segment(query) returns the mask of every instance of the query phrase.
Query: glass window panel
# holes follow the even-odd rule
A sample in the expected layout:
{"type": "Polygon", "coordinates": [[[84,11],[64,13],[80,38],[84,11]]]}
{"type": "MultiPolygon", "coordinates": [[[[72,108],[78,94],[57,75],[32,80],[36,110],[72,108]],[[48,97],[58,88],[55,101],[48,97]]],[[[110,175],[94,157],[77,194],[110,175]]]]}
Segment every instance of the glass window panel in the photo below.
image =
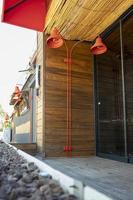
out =
{"type": "Polygon", "coordinates": [[[104,41],[106,44],[108,48],[108,52],[107,53],[102,55],[96,56],[97,85],[97,89],[98,123],[98,153],[110,154],[113,155],[124,156],[124,141],[123,118],[123,113],[122,90],[121,69],[121,65],[120,42],[120,36],[119,23],[118,25],[110,34],[104,41]]]}
{"type": "Polygon", "coordinates": [[[124,60],[125,78],[126,98],[126,102],[127,120],[127,142],[128,152],[129,156],[133,156],[133,12],[132,15],[128,16],[124,21],[122,25],[123,41],[123,54],[124,60]]]}

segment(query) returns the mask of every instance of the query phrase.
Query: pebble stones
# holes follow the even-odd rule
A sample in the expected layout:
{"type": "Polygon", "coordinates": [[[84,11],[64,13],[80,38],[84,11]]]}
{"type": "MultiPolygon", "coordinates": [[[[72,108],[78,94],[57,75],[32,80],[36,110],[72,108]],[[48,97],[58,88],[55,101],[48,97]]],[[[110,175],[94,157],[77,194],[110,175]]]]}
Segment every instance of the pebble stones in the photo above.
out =
{"type": "Polygon", "coordinates": [[[29,163],[20,156],[17,152],[17,151],[10,147],[6,144],[4,142],[0,141],[0,200],[77,200],[77,198],[76,197],[65,192],[63,190],[57,181],[53,180],[51,176],[47,174],[47,172],[44,173],[40,172],[38,168],[33,162],[29,163]]]}

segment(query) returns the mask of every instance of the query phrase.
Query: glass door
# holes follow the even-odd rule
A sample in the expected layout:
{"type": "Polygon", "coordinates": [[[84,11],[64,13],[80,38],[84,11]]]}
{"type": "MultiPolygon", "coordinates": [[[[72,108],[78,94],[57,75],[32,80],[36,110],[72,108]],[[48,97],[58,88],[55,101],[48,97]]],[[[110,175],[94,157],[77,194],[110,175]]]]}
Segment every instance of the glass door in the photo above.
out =
{"type": "Polygon", "coordinates": [[[121,59],[120,48],[119,25],[118,27],[114,29],[114,30],[104,42],[105,42],[108,47],[108,52],[105,54],[99,56],[98,55],[96,59],[97,73],[97,97],[98,119],[98,139],[97,137],[98,146],[97,144],[98,150],[98,155],[106,157],[106,156],[111,158],[118,159],[118,158],[122,160],[124,157],[124,140],[123,117],[123,111],[122,107],[123,107],[122,97],[122,93],[121,66],[121,59]]]}
{"type": "Polygon", "coordinates": [[[133,9],[127,16],[122,18],[116,25],[108,34],[104,40],[108,48],[108,52],[103,55],[96,56],[96,66],[95,70],[96,84],[96,101],[97,139],[97,155],[98,155],[114,159],[133,163],[133,9]]]}
{"type": "Polygon", "coordinates": [[[130,15],[124,20],[122,25],[123,45],[123,57],[125,73],[125,87],[126,105],[126,109],[127,121],[126,119],[127,125],[127,151],[129,159],[129,162],[133,162],[133,15],[130,15]]]}

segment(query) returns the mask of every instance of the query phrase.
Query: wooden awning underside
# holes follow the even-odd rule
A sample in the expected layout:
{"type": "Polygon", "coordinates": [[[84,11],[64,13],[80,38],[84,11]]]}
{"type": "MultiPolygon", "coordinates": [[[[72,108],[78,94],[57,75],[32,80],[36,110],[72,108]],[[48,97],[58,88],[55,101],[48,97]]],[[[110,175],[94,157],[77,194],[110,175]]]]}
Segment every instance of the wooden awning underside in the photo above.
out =
{"type": "Polygon", "coordinates": [[[92,41],[109,26],[120,16],[132,5],[133,5],[133,0],[52,0],[51,4],[49,8],[46,20],[46,32],[48,35],[53,27],[57,27],[60,31],[64,38],[70,40],[85,40],[92,41]]]}

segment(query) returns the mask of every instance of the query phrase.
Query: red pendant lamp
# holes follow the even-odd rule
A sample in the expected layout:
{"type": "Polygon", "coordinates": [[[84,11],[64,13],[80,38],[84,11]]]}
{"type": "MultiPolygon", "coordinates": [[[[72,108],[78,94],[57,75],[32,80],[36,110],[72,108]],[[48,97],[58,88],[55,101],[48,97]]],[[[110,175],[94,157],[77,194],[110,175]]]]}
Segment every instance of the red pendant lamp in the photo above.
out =
{"type": "Polygon", "coordinates": [[[21,93],[19,88],[20,87],[16,86],[14,91],[13,94],[13,100],[18,100],[20,96],[21,93]]]}
{"type": "Polygon", "coordinates": [[[62,46],[64,41],[62,37],[57,29],[58,28],[54,28],[51,32],[50,36],[47,38],[47,46],[50,48],[58,48],[62,46]]]}
{"type": "Polygon", "coordinates": [[[20,93],[20,90],[18,86],[15,86],[14,94],[16,94],[20,93]]]}
{"type": "Polygon", "coordinates": [[[106,46],[102,41],[101,37],[99,37],[101,36],[97,37],[95,44],[91,47],[91,50],[92,54],[97,55],[99,55],[105,53],[107,51],[107,47],[106,46]]]}
{"type": "Polygon", "coordinates": [[[16,25],[18,26],[27,28],[42,32],[44,30],[46,13],[47,13],[47,1],[49,0],[3,0],[3,9],[2,22],[4,22],[10,24],[16,25]]]}
{"type": "Polygon", "coordinates": [[[6,112],[5,117],[5,121],[8,121],[9,120],[9,116],[6,112]]]}

